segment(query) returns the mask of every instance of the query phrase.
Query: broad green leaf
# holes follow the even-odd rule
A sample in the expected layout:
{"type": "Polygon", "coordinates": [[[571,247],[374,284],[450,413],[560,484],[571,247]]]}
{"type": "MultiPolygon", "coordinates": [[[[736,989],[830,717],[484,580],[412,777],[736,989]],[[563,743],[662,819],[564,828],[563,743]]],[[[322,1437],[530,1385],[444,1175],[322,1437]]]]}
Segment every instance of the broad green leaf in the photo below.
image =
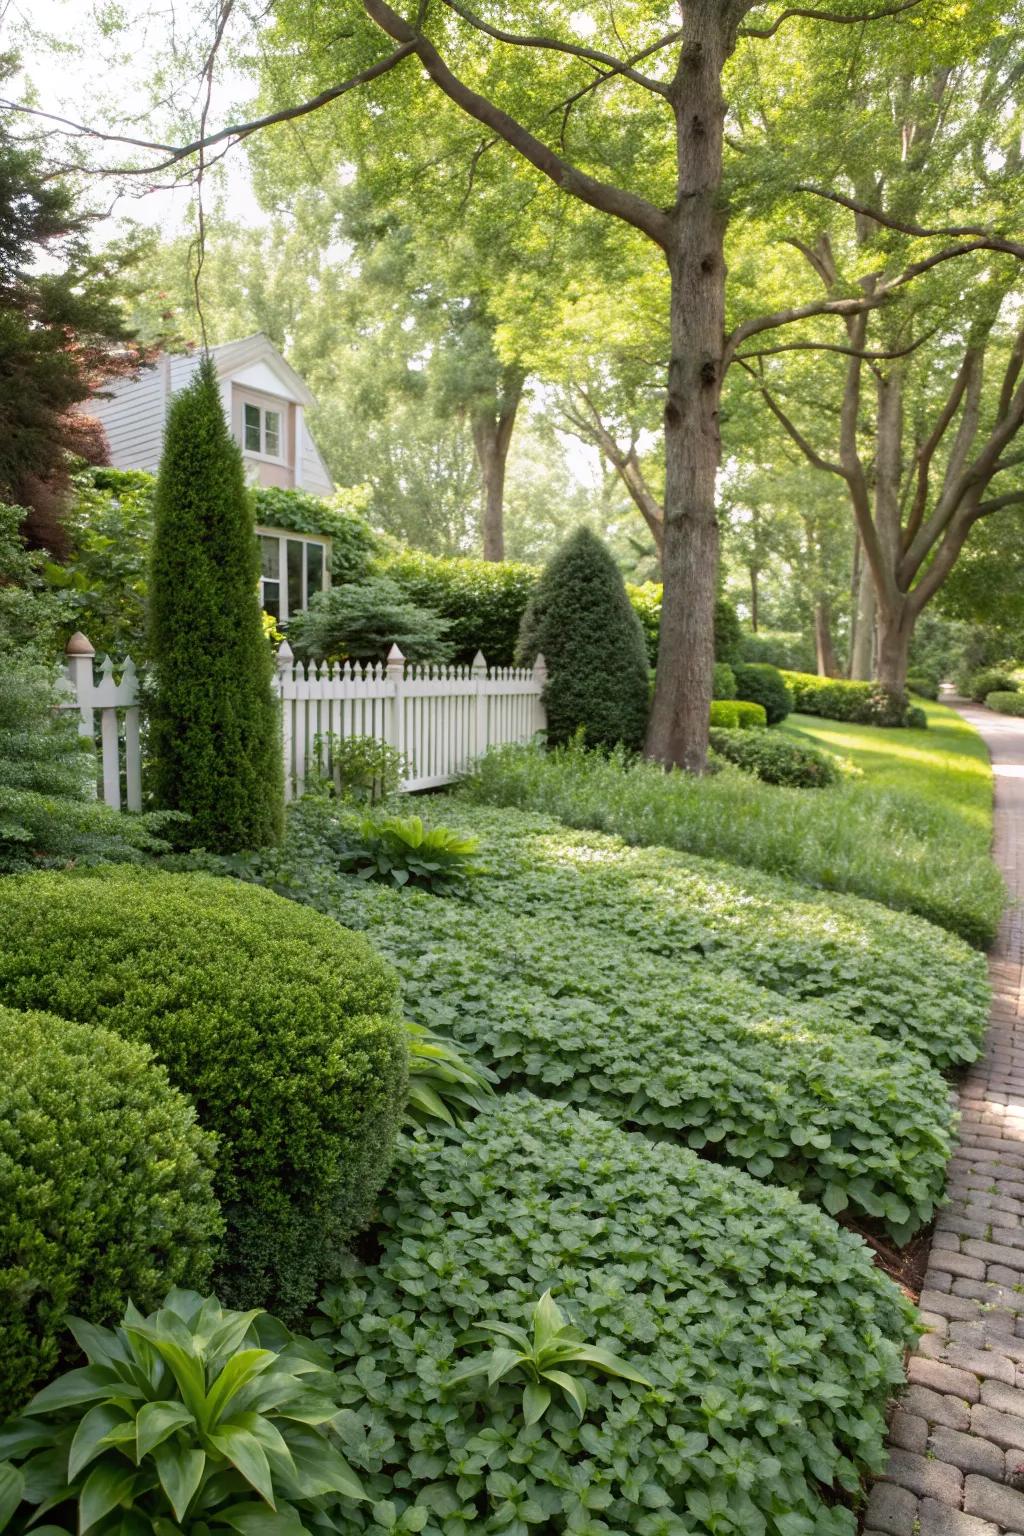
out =
{"type": "Polygon", "coordinates": [[[122,1463],[109,1465],[104,1463],[97,1464],[88,1475],[79,1496],[79,1536],[84,1536],[87,1531],[120,1504],[130,1499],[138,1476],[133,1468],[122,1463]]]}
{"type": "Polygon", "coordinates": [[[69,1316],[65,1319],[66,1325],[90,1363],[112,1367],[117,1364],[126,1365],[131,1364],[129,1355],[115,1330],[102,1327],[79,1317],[69,1316]]]}
{"type": "Polygon", "coordinates": [[[627,1380],[649,1388],[653,1388],[653,1383],[619,1357],[599,1346],[582,1344],[577,1346],[574,1352],[575,1358],[597,1366],[607,1374],[627,1380]]]}
{"type": "Polygon", "coordinates": [[[276,1363],[278,1357],[271,1351],[259,1349],[247,1349],[234,1354],[227,1362],[207,1394],[204,1427],[209,1428],[215,1425],[230,1407],[232,1396],[252,1379],[276,1363]]]}
{"type": "Polygon", "coordinates": [[[1,1462],[0,1467],[0,1531],[4,1530],[21,1501],[24,1493],[24,1478],[22,1473],[8,1462],[1,1462]]]}
{"type": "Polygon", "coordinates": [[[538,1422],[543,1416],[551,1402],[551,1393],[549,1388],[540,1383],[530,1382],[523,1390],[523,1408],[525,1424],[529,1427],[538,1422]]]}
{"type": "Polygon", "coordinates": [[[237,1532],[242,1536],[305,1536],[306,1529],[297,1511],[290,1504],[281,1504],[276,1511],[252,1501],[234,1505],[217,1512],[215,1519],[218,1526],[226,1527],[237,1532]]]}
{"type": "Polygon", "coordinates": [[[261,1445],[249,1431],[223,1424],[209,1431],[209,1441],[257,1491],[273,1509],[275,1503],[272,1479],[266,1455],[261,1445]]]}
{"type": "Polygon", "coordinates": [[[549,1288],[541,1297],[534,1308],[533,1317],[533,1326],[534,1348],[540,1349],[547,1345],[565,1326],[566,1319],[554,1300],[549,1288]]]}
{"type": "Polygon", "coordinates": [[[487,1379],[489,1385],[493,1385],[500,1380],[519,1364],[523,1357],[515,1349],[501,1348],[492,1352],[487,1362],[487,1379]]]}
{"type": "Polygon", "coordinates": [[[156,1447],[152,1453],[156,1464],[160,1483],[180,1524],[184,1518],[188,1507],[202,1480],[206,1464],[206,1455],[202,1450],[183,1448],[166,1441],[156,1447]]]}
{"type": "Polygon", "coordinates": [[[68,1480],[74,1481],[83,1468],[106,1448],[106,1438],[112,1429],[130,1422],[120,1409],[109,1403],[102,1403],[87,1411],[79,1422],[70,1446],[68,1462],[68,1480]]]}
{"type": "Polygon", "coordinates": [[[137,1455],[139,1462],[178,1428],[196,1423],[185,1404],[167,1400],[147,1403],[139,1410],[136,1422],[137,1455]]]}
{"type": "Polygon", "coordinates": [[[27,1416],[9,1421],[8,1425],[0,1431],[0,1457],[16,1456],[20,1459],[30,1452],[55,1445],[56,1432],[53,1424],[42,1420],[37,1421],[27,1416]]]}
{"type": "Polygon", "coordinates": [[[193,1353],[167,1337],[159,1334],[155,1328],[145,1330],[134,1325],[127,1330],[130,1338],[134,1333],[149,1341],[170,1370],[186,1404],[199,1424],[203,1424],[206,1406],[205,1375],[202,1364],[193,1353]]]}
{"type": "Polygon", "coordinates": [[[289,1446],[295,1467],[294,1480],[285,1474],[283,1484],[290,1497],[316,1498],[333,1494],[340,1494],[352,1500],[364,1500],[366,1495],[359,1478],[342,1455],[326,1438],[311,1431],[303,1430],[290,1437],[289,1446]]]}
{"type": "Polygon", "coordinates": [[[116,1395],[141,1396],[141,1392],[132,1388],[117,1376],[113,1370],[105,1366],[89,1366],[68,1372],[43,1388],[30,1401],[24,1412],[33,1415],[47,1413],[116,1395]]]}
{"type": "Polygon", "coordinates": [[[586,1412],[587,1404],[587,1395],[586,1384],[584,1380],[574,1378],[567,1373],[557,1370],[545,1370],[543,1374],[545,1379],[557,1385],[570,1399],[581,1422],[586,1412]]]}

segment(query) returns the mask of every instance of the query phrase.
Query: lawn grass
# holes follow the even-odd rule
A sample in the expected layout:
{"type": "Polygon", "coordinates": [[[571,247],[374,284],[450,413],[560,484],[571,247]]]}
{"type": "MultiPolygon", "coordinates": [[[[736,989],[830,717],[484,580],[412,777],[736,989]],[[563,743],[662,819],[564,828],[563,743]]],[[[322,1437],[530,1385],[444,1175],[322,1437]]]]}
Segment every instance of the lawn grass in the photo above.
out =
{"type": "Polygon", "coordinates": [[[849,761],[864,774],[864,784],[873,789],[911,793],[951,812],[962,822],[965,833],[983,855],[989,851],[992,835],[993,779],[987,752],[979,733],[955,711],[940,703],[920,701],[929,719],[928,729],[889,729],[794,714],[775,730],[801,743],[824,748],[849,761]]]}

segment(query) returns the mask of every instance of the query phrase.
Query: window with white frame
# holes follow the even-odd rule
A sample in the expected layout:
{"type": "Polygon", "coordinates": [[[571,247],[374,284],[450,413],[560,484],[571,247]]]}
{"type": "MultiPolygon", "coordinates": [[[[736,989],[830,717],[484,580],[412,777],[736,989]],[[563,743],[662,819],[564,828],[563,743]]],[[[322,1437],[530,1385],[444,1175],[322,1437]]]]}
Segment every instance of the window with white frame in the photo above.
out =
{"type": "Polygon", "coordinates": [[[243,405],[243,444],[245,451],[278,460],[284,459],[282,412],[247,401],[243,405]]]}
{"type": "Polygon", "coordinates": [[[262,608],[276,619],[284,623],[307,608],[312,597],[329,586],[330,539],[265,528],[257,528],[260,550],[260,599],[262,608]]]}

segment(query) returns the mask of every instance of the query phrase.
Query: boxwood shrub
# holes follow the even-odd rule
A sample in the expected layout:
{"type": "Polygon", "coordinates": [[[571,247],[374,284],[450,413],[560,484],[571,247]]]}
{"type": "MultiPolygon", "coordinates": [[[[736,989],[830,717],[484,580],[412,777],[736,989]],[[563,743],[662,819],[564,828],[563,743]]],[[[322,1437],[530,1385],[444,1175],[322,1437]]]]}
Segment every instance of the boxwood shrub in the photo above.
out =
{"type": "Polygon", "coordinates": [[[907,687],[909,692],[932,701],[937,701],[939,697],[940,687],[939,683],[933,676],[919,673],[909,673],[907,677],[907,687]]]}
{"type": "Polygon", "coordinates": [[[199,1129],[193,1108],[171,1085],[147,1049],[108,1031],[40,1013],[0,1009],[0,1345],[0,1420],[19,1407],[59,1364],[68,1312],[99,1322],[114,1318],[130,1298],[143,1307],[155,1305],[170,1285],[205,1285],[223,1228],[211,1186],[215,1139],[199,1129]]]}
{"type": "Polygon", "coordinates": [[[762,704],[747,700],[736,699],[735,703],[739,728],[745,730],[765,728],[768,724],[767,711],[762,704]]]}
{"type": "Polygon", "coordinates": [[[492,562],[471,558],[448,558],[405,549],[382,560],[381,569],[417,606],[433,610],[449,623],[448,635],[457,662],[470,663],[479,649],[491,666],[511,666],[522,616],[540,574],[534,566],[509,562],[492,562]]]}
{"type": "MultiPolygon", "coordinates": [[[[942,1188],[952,1114],[944,1083],[922,1054],[880,1038],[820,1000],[799,1003],[742,978],[726,961],[717,969],[699,955],[625,943],[618,923],[588,916],[570,898],[564,915],[555,903],[519,915],[508,875],[495,875],[493,905],[439,903],[420,892],[383,890],[333,873],[324,863],[324,832],[311,818],[285,858],[253,855],[249,872],[367,933],[403,976],[409,1015],[475,1052],[507,1085],[571,1101],[662,1140],[673,1139],[824,1201],[829,1209],[873,1217],[900,1239],[929,1218],[942,1188]]],[[[542,890],[544,849],[533,845],[542,890]]],[[[614,851],[603,862],[614,871],[614,851]]]]}
{"type": "Polygon", "coordinates": [[[727,662],[714,662],[712,696],[714,700],[736,700],[736,679],[732,668],[727,662]]]}
{"type": "Polygon", "coordinates": [[[985,705],[990,709],[1003,714],[1017,717],[1024,716],[1024,694],[1016,691],[992,691],[985,698],[985,705]]]}
{"type": "Polygon", "coordinates": [[[882,688],[878,683],[829,678],[786,671],[782,675],[791,691],[794,710],[799,713],[855,723],[891,727],[925,728],[928,720],[921,712],[912,710],[905,694],[882,688]]]}
{"type": "Polygon", "coordinates": [[[738,698],[760,704],[765,708],[768,725],[780,723],[793,708],[793,698],[781,672],[770,664],[756,663],[742,663],[734,666],[738,698]]]}
{"type": "Polygon", "coordinates": [[[363,938],[267,893],[208,876],[113,870],[82,878],[42,874],[6,881],[0,915],[0,1002],[20,1008],[41,1008],[149,1044],[173,1083],[193,1098],[201,1124],[219,1135],[215,1188],[228,1222],[227,1244],[218,1278],[225,1300],[241,1305],[266,1304],[293,1316],[312,1300],[338,1246],[367,1223],[390,1160],[406,1091],[406,1047],[397,1009],[397,980],[363,938]]]}
{"type": "Polygon", "coordinates": [[[479,1117],[463,1137],[421,1137],[404,1148],[382,1214],[381,1255],[327,1296],[315,1331],[335,1355],[345,1410],[336,1422],[345,1455],[360,1469],[372,1503],[352,1516],[352,1530],[421,1530],[425,1536],[482,1536],[513,1531],[670,1536],[713,1531],[720,1536],[853,1536],[857,1523],[843,1496],[856,1500],[863,1475],[882,1469],[885,1397],[902,1378],[901,1349],[912,1337],[910,1308],[855,1237],[792,1197],[663,1145],[657,1151],[586,1113],[516,1095],[479,1117]],[[589,1372],[584,1422],[559,1405],[531,1430],[523,1425],[521,1383],[486,1388],[475,1412],[472,1391],[446,1385],[465,1354],[464,1332],[487,1317],[525,1326],[533,1302],[549,1286],[587,1339],[625,1356],[654,1384],[651,1390],[589,1372]]]}
{"type": "Polygon", "coordinates": [[[709,743],[715,752],[767,783],[824,789],[839,782],[840,772],[834,758],[825,753],[764,730],[742,730],[712,730],[709,743]]]}
{"type": "Polygon", "coordinates": [[[739,728],[739,714],[737,700],[724,700],[713,699],[710,705],[710,724],[712,728],[729,729],[735,730],[739,728]]]}
{"type": "Polygon", "coordinates": [[[974,673],[969,679],[968,696],[976,702],[983,703],[991,692],[1017,693],[1020,687],[1013,673],[1004,668],[988,668],[974,673]]]}

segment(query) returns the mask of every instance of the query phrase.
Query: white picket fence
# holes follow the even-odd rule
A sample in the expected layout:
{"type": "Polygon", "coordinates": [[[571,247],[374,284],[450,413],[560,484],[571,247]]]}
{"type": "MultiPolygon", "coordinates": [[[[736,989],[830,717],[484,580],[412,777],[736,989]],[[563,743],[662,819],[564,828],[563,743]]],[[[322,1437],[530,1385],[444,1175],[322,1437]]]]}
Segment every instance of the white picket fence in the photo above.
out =
{"type": "MultiPolygon", "coordinates": [[[[287,799],[301,794],[311,776],[331,773],[330,740],[369,735],[403,754],[409,772],[400,787],[410,792],[451,783],[491,746],[527,742],[547,724],[541,695],[548,674],[542,655],[532,669],[490,668],[479,651],[471,666],[419,665],[408,663],[396,645],[392,647],[386,663],[364,666],[297,663],[286,641],[278,652],[275,689],[282,704],[282,741],[287,799]]],[[[118,668],[106,656],[96,677],[94,648],[80,632],[70,640],[66,651],[67,707],[79,712],[79,732],[95,742],[101,767],[102,797],[112,808],[142,809],[139,679],[130,657],[118,668]]]]}

